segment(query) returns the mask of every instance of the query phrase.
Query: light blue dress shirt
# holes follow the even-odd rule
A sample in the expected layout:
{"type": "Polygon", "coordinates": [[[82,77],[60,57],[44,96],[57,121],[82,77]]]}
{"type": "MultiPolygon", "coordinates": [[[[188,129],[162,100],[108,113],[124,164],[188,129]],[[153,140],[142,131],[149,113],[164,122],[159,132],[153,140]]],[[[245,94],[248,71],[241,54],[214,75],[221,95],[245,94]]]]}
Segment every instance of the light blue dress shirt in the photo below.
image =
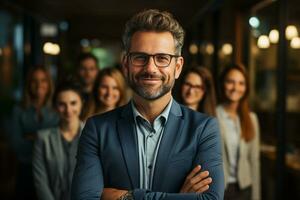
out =
{"type": "Polygon", "coordinates": [[[172,98],[164,110],[160,115],[156,117],[152,124],[140,114],[132,100],[131,103],[135,122],[135,126],[138,142],[139,157],[140,181],[140,188],[152,190],[152,183],[155,169],[155,165],[160,143],[168,117],[172,103],[172,98]]]}
{"type": "Polygon", "coordinates": [[[224,136],[228,142],[228,146],[229,166],[229,172],[228,182],[231,183],[236,183],[237,181],[237,173],[238,169],[237,168],[238,164],[239,150],[239,145],[241,137],[241,130],[240,119],[238,116],[234,119],[226,112],[222,105],[218,105],[220,106],[217,106],[217,112],[221,114],[219,115],[220,119],[224,125],[224,126],[221,127],[226,130],[223,130],[224,134],[225,132],[224,136]]]}

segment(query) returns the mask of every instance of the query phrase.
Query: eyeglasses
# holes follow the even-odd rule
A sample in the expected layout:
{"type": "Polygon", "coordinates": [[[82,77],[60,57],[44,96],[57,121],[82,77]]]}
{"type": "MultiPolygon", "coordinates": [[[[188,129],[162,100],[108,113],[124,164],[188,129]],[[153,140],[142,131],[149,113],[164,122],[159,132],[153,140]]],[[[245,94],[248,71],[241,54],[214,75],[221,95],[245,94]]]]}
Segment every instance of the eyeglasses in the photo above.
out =
{"type": "Polygon", "coordinates": [[[178,58],[176,57],[181,57],[178,55],[174,55],[162,53],[154,54],[149,54],[138,52],[130,52],[132,53],[128,53],[127,57],[128,56],[130,61],[132,65],[137,66],[145,66],[148,64],[150,57],[153,57],[155,65],[158,67],[164,68],[169,66],[173,57],[178,58]]]}
{"type": "Polygon", "coordinates": [[[195,91],[199,91],[204,90],[204,86],[202,85],[194,85],[188,82],[184,82],[183,85],[184,86],[189,88],[190,89],[194,89],[195,91]]]}

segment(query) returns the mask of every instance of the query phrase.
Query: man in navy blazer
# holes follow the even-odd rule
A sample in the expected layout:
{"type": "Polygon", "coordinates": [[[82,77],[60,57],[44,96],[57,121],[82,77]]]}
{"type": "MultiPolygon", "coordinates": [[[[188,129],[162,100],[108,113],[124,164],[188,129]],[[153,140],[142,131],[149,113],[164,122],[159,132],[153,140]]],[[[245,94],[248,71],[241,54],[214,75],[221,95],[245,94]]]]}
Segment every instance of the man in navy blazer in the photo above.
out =
{"type": "Polygon", "coordinates": [[[218,125],[216,119],[191,110],[179,104],[172,98],[171,91],[182,70],[183,60],[181,53],[184,37],[183,29],[170,13],[156,10],[146,10],[137,14],[127,22],[123,39],[124,48],[126,53],[122,61],[124,74],[133,92],[132,100],[126,105],[109,112],[88,119],[80,139],[77,158],[77,164],[73,178],[72,189],[72,199],[103,200],[141,200],[145,199],[154,200],[178,200],[223,199],[224,187],[224,178],[222,162],[221,143],[218,125]]]}

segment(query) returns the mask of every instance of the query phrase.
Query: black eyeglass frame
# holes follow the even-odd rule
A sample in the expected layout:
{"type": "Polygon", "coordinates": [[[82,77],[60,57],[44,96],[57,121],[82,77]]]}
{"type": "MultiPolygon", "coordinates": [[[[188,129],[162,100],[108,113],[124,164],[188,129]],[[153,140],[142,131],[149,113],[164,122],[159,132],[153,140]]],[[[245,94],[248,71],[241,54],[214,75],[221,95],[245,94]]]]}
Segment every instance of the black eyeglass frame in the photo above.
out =
{"type": "Polygon", "coordinates": [[[165,68],[169,66],[171,62],[174,57],[177,58],[182,56],[180,55],[176,55],[164,53],[150,54],[145,53],[141,52],[130,52],[125,55],[129,58],[130,63],[133,65],[143,67],[147,65],[149,63],[150,57],[153,57],[154,63],[157,67],[161,68],[165,68]],[[170,60],[168,64],[168,65],[165,66],[157,65],[155,57],[157,56],[161,56],[163,55],[170,56],[170,60]],[[142,55],[147,57],[147,59],[143,65],[138,65],[133,63],[132,59],[132,55],[133,55],[136,54],[142,55]]]}

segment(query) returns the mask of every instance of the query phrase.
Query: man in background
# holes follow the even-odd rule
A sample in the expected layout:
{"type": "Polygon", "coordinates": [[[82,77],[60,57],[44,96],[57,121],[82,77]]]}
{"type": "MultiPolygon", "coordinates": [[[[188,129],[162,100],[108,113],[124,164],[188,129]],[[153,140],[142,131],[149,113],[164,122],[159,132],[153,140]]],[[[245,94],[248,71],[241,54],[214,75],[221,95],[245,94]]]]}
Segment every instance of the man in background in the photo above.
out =
{"type": "Polygon", "coordinates": [[[84,53],[80,55],[78,61],[78,65],[77,74],[82,85],[84,98],[85,102],[87,102],[92,91],[93,85],[99,71],[98,60],[93,54],[89,53],[84,53]]]}

